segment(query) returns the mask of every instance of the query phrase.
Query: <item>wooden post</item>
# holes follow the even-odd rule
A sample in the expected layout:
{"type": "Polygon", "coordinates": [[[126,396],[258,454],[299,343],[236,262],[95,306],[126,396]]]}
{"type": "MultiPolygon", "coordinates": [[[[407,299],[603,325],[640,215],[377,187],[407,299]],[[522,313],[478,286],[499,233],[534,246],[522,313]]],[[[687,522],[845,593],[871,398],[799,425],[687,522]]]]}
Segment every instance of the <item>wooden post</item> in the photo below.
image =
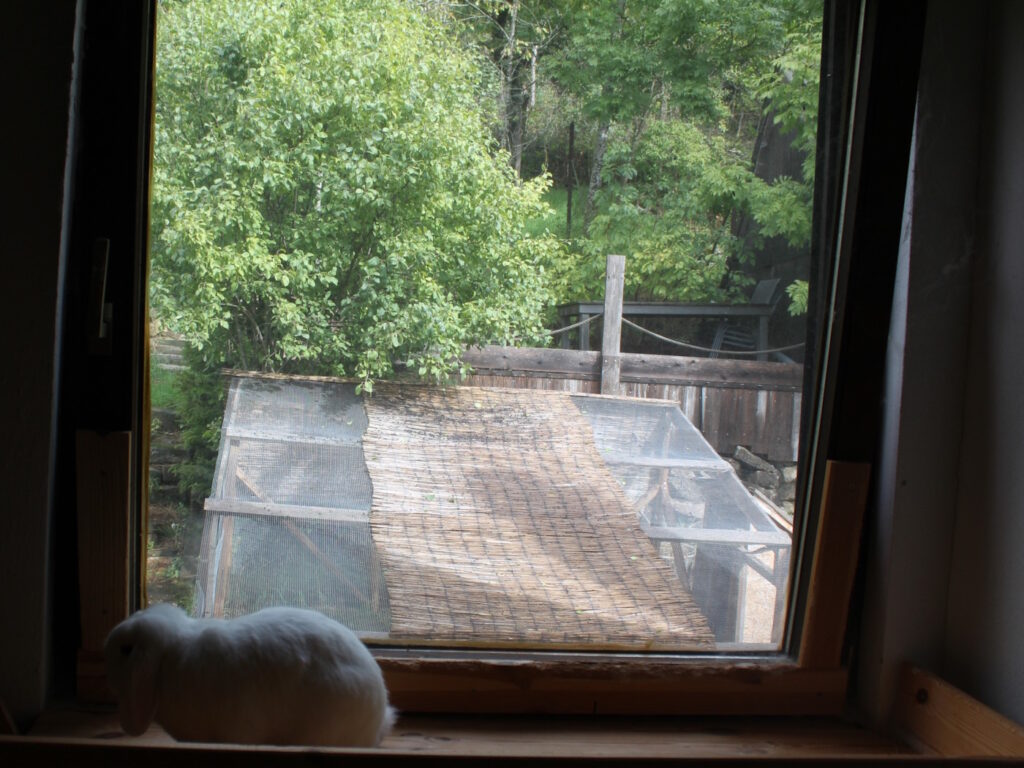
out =
{"type": "Polygon", "coordinates": [[[601,394],[619,395],[619,385],[621,365],[620,345],[625,263],[625,255],[608,255],[606,265],[606,280],[602,348],[601,394]]]}

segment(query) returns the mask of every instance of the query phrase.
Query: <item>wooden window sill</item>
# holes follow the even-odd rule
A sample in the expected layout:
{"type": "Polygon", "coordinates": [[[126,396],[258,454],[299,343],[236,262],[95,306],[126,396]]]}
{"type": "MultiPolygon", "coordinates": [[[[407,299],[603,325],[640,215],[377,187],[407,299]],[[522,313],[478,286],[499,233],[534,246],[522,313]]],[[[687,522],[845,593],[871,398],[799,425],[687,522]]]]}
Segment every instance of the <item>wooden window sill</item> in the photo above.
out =
{"type": "Polygon", "coordinates": [[[0,738],[0,756],[13,747],[13,756],[70,759],[87,763],[155,765],[170,761],[201,765],[209,761],[219,766],[247,754],[255,765],[305,764],[312,756],[346,755],[345,763],[387,764],[398,758],[406,760],[450,761],[542,759],[570,763],[596,760],[712,761],[779,760],[883,759],[912,757],[915,752],[899,742],[838,718],[611,717],[448,716],[404,715],[379,749],[369,750],[246,747],[238,745],[202,745],[177,743],[156,725],[135,739],[122,733],[115,713],[108,708],[76,708],[46,712],[27,736],[0,738]]]}
{"type": "Polygon", "coordinates": [[[112,706],[77,706],[45,712],[26,736],[0,736],[0,765],[121,765],[256,766],[284,766],[317,764],[382,765],[415,763],[444,765],[552,763],[560,765],[581,764],[735,765],[755,763],[842,765],[874,764],[903,765],[1020,765],[1024,750],[1024,730],[931,674],[908,667],[903,671],[894,708],[894,727],[907,736],[905,740],[875,732],[839,717],[661,717],[404,715],[379,749],[277,748],[177,743],[156,725],[136,739],[122,733],[112,706]]]}

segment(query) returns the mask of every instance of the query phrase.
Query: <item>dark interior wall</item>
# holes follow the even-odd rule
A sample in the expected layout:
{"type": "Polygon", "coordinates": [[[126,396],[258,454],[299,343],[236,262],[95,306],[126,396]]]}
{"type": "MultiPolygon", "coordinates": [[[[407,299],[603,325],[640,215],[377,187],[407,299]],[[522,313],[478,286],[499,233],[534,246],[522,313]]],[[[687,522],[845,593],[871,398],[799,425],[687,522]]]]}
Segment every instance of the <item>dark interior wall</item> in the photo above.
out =
{"type": "Polygon", "coordinates": [[[887,365],[886,422],[874,514],[869,524],[864,608],[858,650],[858,698],[872,721],[884,721],[900,664],[911,662],[933,670],[1003,714],[1024,723],[1024,668],[1020,656],[1024,617],[1024,475],[1021,468],[1024,422],[1024,245],[1024,94],[1018,86],[1024,73],[1024,5],[1013,2],[962,3],[957,0],[932,0],[929,4],[919,88],[913,169],[910,177],[887,365]]]}
{"type": "MultiPolygon", "coordinates": [[[[931,575],[921,587],[904,580],[896,591],[911,604],[917,589],[928,589],[949,597],[945,624],[920,622],[912,628],[953,681],[999,710],[1024,722],[1024,671],[1019,652],[1024,623],[1024,496],[1020,435],[1024,427],[1021,392],[1024,267],[1020,244],[1024,242],[1024,144],[1024,107],[1018,83],[1024,72],[1024,8],[1009,1],[975,5],[943,0],[932,7],[975,9],[986,26],[952,25],[938,39],[942,56],[954,64],[945,34],[957,32],[968,50],[984,53],[992,30],[989,110],[983,111],[980,226],[969,356],[957,358],[936,351],[921,358],[938,366],[904,377],[895,392],[908,404],[923,392],[947,386],[942,374],[952,365],[967,369],[966,398],[953,397],[948,412],[907,419],[899,440],[900,450],[917,451],[928,445],[926,433],[912,428],[923,419],[962,419],[955,532],[945,538],[951,571],[937,565],[943,534],[931,539],[931,572],[912,546],[898,562],[890,549],[879,562],[888,575],[906,579],[919,572],[931,575]]],[[[62,223],[76,6],[75,0],[0,5],[0,57],[6,106],[3,133],[4,300],[0,309],[7,361],[0,368],[0,418],[7,438],[0,442],[0,476],[4,489],[0,509],[0,612],[6,618],[0,637],[0,698],[23,722],[43,707],[49,678],[47,639],[52,622],[48,598],[52,473],[59,293],[61,283],[62,223]]],[[[865,613],[864,626],[888,639],[900,604],[888,601],[882,613],[865,613]]],[[[896,520],[908,521],[905,505],[876,520],[875,531],[892,541],[896,520]]],[[[934,533],[935,520],[918,504],[918,527],[903,529],[902,542],[915,542],[914,530],[934,533]]],[[[962,93],[948,92],[945,115],[970,114],[962,93]]],[[[895,595],[882,579],[869,584],[868,601],[895,595]]],[[[901,659],[910,646],[901,640],[884,647],[886,661],[901,659]]],[[[918,484],[940,476],[940,470],[918,462],[918,484]]],[[[979,154],[978,146],[961,146],[961,162],[973,163],[979,154]]],[[[973,242],[957,240],[954,253],[973,253],[973,242]]],[[[974,213],[972,204],[955,205],[962,215],[974,213]]]]}
{"type": "Polygon", "coordinates": [[[967,390],[963,405],[964,424],[945,644],[944,672],[953,683],[1024,724],[1024,488],[1024,141],[1024,45],[1024,4],[1008,0],[991,3],[990,25],[985,45],[987,64],[982,91],[985,95],[980,146],[977,256],[974,269],[969,355],[966,361],[967,390]]]}
{"type": "Polygon", "coordinates": [[[956,511],[957,474],[963,425],[961,416],[970,300],[970,271],[974,245],[981,67],[987,12],[983,6],[939,0],[928,5],[919,78],[912,159],[905,192],[904,214],[886,361],[885,424],[876,471],[874,514],[868,524],[864,616],[858,651],[858,683],[861,699],[873,721],[885,720],[901,664],[906,660],[941,673],[949,566],[956,511]]]}
{"type": "Polygon", "coordinates": [[[5,617],[0,640],[0,695],[17,720],[24,720],[42,706],[49,681],[48,644],[50,609],[48,574],[52,515],[51,479],[54,463],[56,349],[58,333],[65,176],[76,10],[76,0],[53,0],[46,3],[5,3],[0,11],[0,74],[4,104],[2,155],[3,179],[3,299],[0,303],[0,324],[5,358],[0,375],[0,419],[5,437],[0,444],[0,583],[0,616],[5,617]]]}

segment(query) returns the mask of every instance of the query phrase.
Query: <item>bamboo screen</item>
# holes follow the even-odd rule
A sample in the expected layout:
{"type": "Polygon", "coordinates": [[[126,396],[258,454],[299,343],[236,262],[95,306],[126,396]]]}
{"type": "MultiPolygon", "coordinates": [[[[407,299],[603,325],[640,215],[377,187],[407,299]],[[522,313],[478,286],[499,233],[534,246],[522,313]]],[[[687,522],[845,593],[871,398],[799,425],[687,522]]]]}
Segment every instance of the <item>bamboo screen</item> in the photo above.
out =
{"type": "MultiPolygon", "coordinates": [[[[209,498],[195,603],[197,614],[231,616],[279,603],[313,607],[349,625],[369,642],[423,646],[654,650],[706,650],[714,646],[712,605],[698,605],[690,591],[697,541],[724,520],[738,531],[757,531],[762,522],[727,464],[715,455],[674,404],[521,390],[379,385],[371,397],[361,398],[343,382],[235,377],[231,383],[213,492],[209,498]]],[[[719,543],[705,551],[725,551],[719,543]]]]}

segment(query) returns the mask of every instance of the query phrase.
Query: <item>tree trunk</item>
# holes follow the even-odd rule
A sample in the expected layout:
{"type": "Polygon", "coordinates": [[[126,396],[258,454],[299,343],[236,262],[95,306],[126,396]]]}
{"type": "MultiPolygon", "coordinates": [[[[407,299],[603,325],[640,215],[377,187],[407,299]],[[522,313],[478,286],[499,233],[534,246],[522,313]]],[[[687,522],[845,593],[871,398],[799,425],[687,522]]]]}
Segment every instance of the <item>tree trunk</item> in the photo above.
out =
{"type": "Polygon", "coordinates": [[[566,217],[566,240],[571,239],[572,233],[572,213],[574,178],[574,157],[575,123],[570,121],[568,143],[568,148],[566,160],[566,188],[567,194],[566,217]]]}
{"type": "Polygon", "coordinates": [[[603,167],[603,160],[611,130],[611,122],[607,119],[603,119],[599,126],[592,161],[589,187],[584,212],[584,218],[582,226],[582,233],[585,238],[588,234],[589,227],[592,222],[595,212],[596,191],[601,187],[601,174],[603,167]]]}
{"type": "MultiPolygon", "coordinates": [[[[596,191],[600,188],[604,156],[611,130],[611,117],[604,117],[599,124],[592,163],[588,193],[584,211],[584,218],[582,226],[582,236],[587,237],[595,212],[596,191]]],[[[627,0],[620,0],[618,10],[618,24],[614,36],[616,42],[622,36],[625,20],[627,0]]],[[[602,84],[602,94],[606,93],[606,84],[602,84]]]]}
{"type": "Polygon", "coordinates": [[[524,112],[519,73],[520,64],[516,50],[518,27],[519,0],[509,3],[508,14],[508,28],[505,34],[506,41],[501,56],[503,61],[502,74],[502,100],[503,144],[510,154],[510,163],[519,176],[521,165],[522,143],[522,125],[524,112]]]}
{"type": "Polygon", "coordinates": [[[525,117],[526,116],[525,109],[520,109],[518,113],[512,127],[511,141],[512,145],[512,150],[511,161],[517,177],[521,177],[521,170],[523,143],[523,136],[525,117]]]}

